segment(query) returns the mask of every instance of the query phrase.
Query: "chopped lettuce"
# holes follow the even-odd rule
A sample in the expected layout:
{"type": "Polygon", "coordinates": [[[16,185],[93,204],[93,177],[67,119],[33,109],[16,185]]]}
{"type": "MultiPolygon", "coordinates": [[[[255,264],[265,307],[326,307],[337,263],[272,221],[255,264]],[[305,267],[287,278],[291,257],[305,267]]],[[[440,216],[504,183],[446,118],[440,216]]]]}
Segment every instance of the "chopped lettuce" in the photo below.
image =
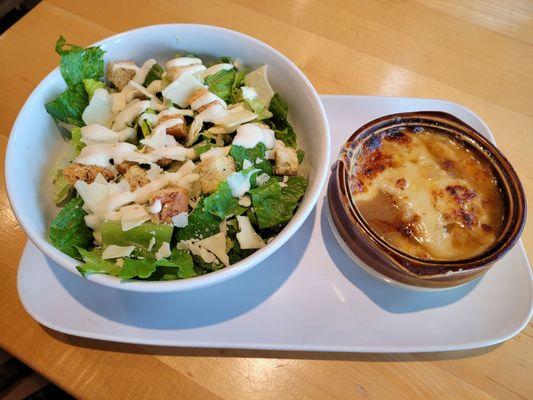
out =
{"type": "Polygon", "coordinates": [[[191,239],[194,238],[204,238],[212,236],[220,231],[219,226],[221,220],[218,219],[205,208],[205,199],[202,199],[188,216],[188,225],[180,230],[179,228],[177,235],[178,241],[191,239]]]}
{"type": "Polygon", "coordinates": [[[92,247],[93,243],[93,237],[92,230],[86,226],[84,218],[87,214],[83,209],[83,199],[76,197],[67,202],[50,225],[50,240],[53,245],[64,253],[74,258],[79,258],[80,254],[77,248],[82,248],[87,249],[92,247]]]}
{"type": "Polygon", "coordinates": [[[104,221],[101,228],[102,238],[102,244],[106,246],[110,245],[127,246],[131,245],[145,249],[149,249],[151,243],[153,249],[159,248],[163,242],[170,242],[172,237],[173,229],[172,225],[160,224],[155,224],[147,222],[126,231],[122,231],[122,226],[120,221],[104,221]]]}
{"type": "Polygon", "coordinates": [[[222,219],[232,215],[235,216],[240,215],[246,211],[246,209],[238,204],[238,199],[232,196],[232,193],[228,183],[224,181],[225,182],[220,183],[217,190],[209,196],[204,199],[204,204],[206,211],[222,219]]]}
{"type": "Polygon", "coordinates": [[[71,134],[71,144],[73,145],[75,152],[76,155],[79,154],[85,145],[85,144],[82,140],[82,134],[81,129],[80,127],[76,127],[72,129],[71,134]]]}
{"type": "Polygon", "coordinates": [[[84,79],[82,80],[86,93],[88,94],[89,100],[93,97],[95,91],[101,88],[105,90],[106,86],[104,82],[93,79],[84,79]]]}
{"type": "Polygon", "coordinates": [[[268,80],[267,69],[268,69],[267,65],[264,65],[245,75],[244,82],[247,86],[252,87],[256,91],[260,101],[264,104],[266,108],[269,108],[270,103],[273,96],[274,92],[270,85],[268,80]]]}
{"type": "Polygon", "coordinates": [[[58,97],[45,105],[46,111],[53,117],[55,121],[77,126],[84,126],[85,124],[82,118],[83,112],[89,103],[89,100],[83,84],[78,84],[66,90],[58,97]]]}
{"type": "Polygon", "coordinates": [[[305,192],[308,183],[307,179],[300,177],[290,177],[286,184],[288,185],[282,188],[277,179],[271,179],[265,184],[249,191],[252,197],[252,203],[257,216],[257,223],[261,229],[271,228],[287,222],[291,219],[300,199],[305,192]]]}
{"type": "Polygon", "coordinates": [[[267,147],[262,143],[258,143],[254,148],[250,149],[245,148],[241,146],[233,145],[231,146],[229,155],[233,158],[236,164],[237,170],[242,170],[244,160],[247,160],[252,163],[254,167],[259,169],[268,175],[272,175],[272,164],[270,160],[266,159],[266,153],[267,147]],[[259,164],[255,162],[260,161],[259,164]]]}
{"type": "Polygon", "coordinates": [[[103,58],[104,52],[100,47],[93,47],[83,48],[73,44],[67,44],[64,37],[60,36],[56,43],[55,50],[61,56],[60,65],[61,73],[69,88],[82,83],[83,79],[91,79],[98,80],[104,76],[104,62],[103,58]]]}
{"type": "Polygon", "coordinates": [[[154,81],[157,80],[161,80],[164,71],[162,67],[157,63],[155,63],[151,68],[146,77],[143,83],[144,86],[147,87],[154,81]]]}
{"type": "Polygon", "coordinates": [[[218,147],[214,144],[210,143],[202,143],[204,144],[199,144],[194,146],[194,148],[196,151],[198,155],[200,155],[206,152],[212,148],[214,147],[218,147]]]}
{"type": "Polygon", "coordinates": [[[246,71],[242,70],[238,70],[235,74],[235,78],[232,84],[231,89],[231,93],[229,103],[233,104],[242,102],[243,100],[241,88],[244,84],[244,78],[246,74],[246,71]]]}
{"type": "Polygon", "coordinates": [[[156,264],[155,260],[149,259],[137,259],[128,257],[124,259],[123,265],[118,274],[118,277],[125,279],[129,279],[137,277],[140,278],[148,278],[156,269],[156,264]]]}
{"type": "Polygon", "coordinates": [[[305,154],[305,152],[303,150],[299,149],[297,151],[298,162],[300,165],[303,161],[305,154]]]}
{"type": "Polygon", "coordinates": [[[55,121],[77,126],[81,126],[85,125],[82,118],[83,112],[89,103],[88,89],[87,91],[84,85],[83,80],[91,79],[95,81],[99,80],[104,74],[104,64],[103,57],[104,51],[97,47],[82,48],[76,45],[66,44],[66,40],[61,35],[56,44],[56,52],[61,56],[60,67],[61,73],[68,87],[60,96],[45,105],[47,112],[53,117],[55,121]]]}
{"type": "Polygon", "coordinates": [[[257,115],[259,120],[267,119],[273,116],[271,112],[264,105],[259,98],[256,91],[252,88],[247,87],[246,85],[241,88],[243,98],[253,111],[257,115]]]}
{"type": "Polygon", "coordinates": [[[232,86],[235,80],[236,73],[233,69],[231,70],[222,70],[213,75],[206,77],[205,82],[208,86],[210,91],[215,94],[226,102],[230,102],[231,98],[232,90],[232,86]]]}
{"type": "Polygon", "coordinates": [[[288,104],[277,94],[275,94],[270,102],[269,111],[274,115],[268,122],[274,130],[277,139],[283,141],[286,146],[292,147],[296,147],[296,135],[292,125],[288,121],[287,117],[288,113],[288,104]]]}
{"type": "Polygon", "coordinates": [[[194,268],[193,259],[189,251],[173,249],[169,258],[156,261],[157,269],[164,273],[168,278],[175,279],[184,279],[196,276],[197,274],[194,268]]]}
{"type": "Polygon", "coordinates": [[[63,204],[67,201],[71,199],[75,192],[73,187],[66,179],[63,173],[62,167],[53,171],[53,200],[55,204],[59,206],[63,204]]]}
{"type": "Polygon", "coordinates": [[[84,262],[76,267],[83,277],[84,276],[94,273],[102,273],[117,276],[121,268],[111,261],[102,259],[102,250],[98,250],[88,251],[81,247],[78,247],[77,249],[81,255],[84,262]]]}

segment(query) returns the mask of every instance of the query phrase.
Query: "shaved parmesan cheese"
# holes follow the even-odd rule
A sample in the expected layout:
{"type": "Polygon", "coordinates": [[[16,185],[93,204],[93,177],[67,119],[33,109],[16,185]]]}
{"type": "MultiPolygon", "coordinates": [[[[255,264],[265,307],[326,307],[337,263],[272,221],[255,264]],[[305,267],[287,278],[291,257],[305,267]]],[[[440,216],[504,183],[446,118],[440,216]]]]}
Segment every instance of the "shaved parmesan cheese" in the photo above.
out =
{"type": "Polygon", "coordinates": [[[162,91],[163,97],[170,100],[174,103],[183,108],[188,107],[189,105],[188,99],[195,91],[204,87],[202,83],[194,76],[191,74],[183,74],[168,86],[162,91]]]}
{"type": "Polygon", "coordinates": [[[120,210],[122,231],[127,231],[139,226],[150,219],[150,215],[143,206],[136,204],[123,207],[120,210]]]}
{"type": "Polygon", "coordinates": [[[207,250],[215,255],[225,266],[229,266],[229,258],[226,252],[226,236],[221,231],[217,234],[209,237],[196,242],[196,245],[207,250]]]}
{"type": "Polygon", "coordinates": [[[162,204],[160,200],[161,199],[156,199],[152,205],[150,206],[149,210],[151,214],[158,214],[162,209],[162,204]]]}
{"type": "Polygon", "coordinates": [[[110,245],[105,248],[105,249],[102,254],[102,259],[113,259],[123,257],[127,257],[132,253],[135,248],[135,246],[126,246],[110,245]]]}
{"type": "Polygon", "coordinates": [[[267,73],[267,65],[263,65],[263,66],[251,72],[244,77],[245,85],[254,89],[262,103],[265,105],[266,109],[268,109],[271,100],[274,95],[274,92],[269,83],[267,73]]]}
{"type": "Polygon", "coordinates": [[[197,244],[190,241],[185,241],[187,242],[184,242],[186,247],[190,250],[192,254],[202,258],[204,262],[211,263],[216,263],[218,260],[216,256],[215,255],[204,248],[197,245],[197,244]]]}
{"type": "Polygon", "coordinates": [[[113,102],[111,97],[107,90],[103,88],[100,88],[95,90],[93,95],[88,105],[83,112],[82,118],[86,125],[95,124],[99,124],[107,127],[111,126],[113,118],[112,108],[113,102]]]}
{"type": "Polygon", "coordinates": [[[177,215],[172,217],[172,222],[175,227],[182,228],[187,226],[188,224],[188,214],[187,212],[183,212],[178,214],[177,215]]]}
{"type": "Polygon", "coordinates": [[[244,216],[236,216],[240,231],[236,235],[238,241],[242,249],[258,249],[264,247],[265,243],[259,235],[254,230],[248,217],[244,216]]]}
{"type": "Polygon", "coordinates": [[[217,157],[227,156],[228,155],[231,148],[231,146],[227,146],[223,147],[214,147],[205,152],[200,155],[200,160],[203,161],[210,158],[217,157]]]}
{"type": "Polygon", "coordinates": [[[238,204],[244,207],[249,207],[251,204],[251,199],[249,195],[244,195],[240,200],[239,198],[238,204]]]}
{"type": "Polygon", "coordinates": [[[171,255],[171,251],[170,246],[168,242],[163,242],[159,249],[155,254],[156,259],[158,260],[160,259],[169,257],[171,255]]]}
{"type": "Polygon", "coordinates": [[[243,162],[242,167],[242,169],[247,169],[253,166],[253,165],[249,160],[245,159],[243,162]]]}
{"type": "Polygon", "coordinates": [[[153,235],[150,239],[149,244],[147,248],[148,251],[151,251],[156,242],[156,240],[154,236],[153,235]]]}
{"type": "Polygon", "coordinates": [[[257,177],[256,180],[256,184],[260,186],[264,184],[270,180],[270,176],[268,174],[264,173],[263,173],[257,177]]]}

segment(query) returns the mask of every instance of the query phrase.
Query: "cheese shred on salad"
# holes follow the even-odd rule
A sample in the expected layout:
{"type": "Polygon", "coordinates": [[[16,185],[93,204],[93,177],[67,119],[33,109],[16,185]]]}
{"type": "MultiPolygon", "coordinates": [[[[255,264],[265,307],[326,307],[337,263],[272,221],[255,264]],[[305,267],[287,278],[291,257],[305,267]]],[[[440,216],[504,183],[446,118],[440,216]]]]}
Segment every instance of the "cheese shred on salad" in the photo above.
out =
{"type": "Polygon", "coordinates": [[[52,171],[54,203],[62,207],[50,227],[50,240],[55,247],[82,262],[77,268],[82,275],[97,273],[113,275],[123,279],[170,280],[190,278],[226,267],[241,260],[264,246],[277,235],[292,217],[308,185],[301,168],[304,152],[298,149],[295,131],[287,119],[288,106],[269,84],[266,64],[252,71],[237,60],[227,57],[216,59],[182,52],[165,61],[150,59],[140,65],[130,60],[103,61],[104,51],[98,47],[83,48],[66,42],[61,36],[55,46],[60,58],[60,70],[68,89],[45,106],[72,148],[52,171]]]}

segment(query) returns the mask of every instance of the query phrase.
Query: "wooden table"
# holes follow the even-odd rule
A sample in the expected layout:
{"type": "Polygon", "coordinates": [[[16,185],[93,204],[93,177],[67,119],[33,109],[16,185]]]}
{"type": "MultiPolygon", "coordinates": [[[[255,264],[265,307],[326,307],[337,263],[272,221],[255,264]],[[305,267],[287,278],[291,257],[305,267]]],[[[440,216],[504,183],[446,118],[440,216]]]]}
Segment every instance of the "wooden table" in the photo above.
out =
{"type": "MultiPolygon", "coordinates": [[[[59,63],[52,46],[60,33],[65,34],[70,42],[86,45],[118,32],[145,25],[174,22],[192,22],[219,25],[255,36],[285,53],[305,72],[320,93],[383,95],[445,98],[463,104],[478,113],[492,128],[500,148],[510,159],[519,173],[529,198],[533,198],[533,5],[529,0],[414,0],[332,1],[308,0],[268,2],[230,0],[176,2],[159,0],[143,1],[89,1],[46,0],[0,37],[0,142],[3,152],[13,122],[22,104],[38,82],[59,63]]],[[[78,398],[153,398],[236,399],[277,398],[335,399],[490,398],[520,399],[533,398],[533,324],[510,341],[488,349],[440,354],[404,355],[384,355],[173,349],[114,344],[73,338],[43,328],[26,314],[16,295],[16,277],[17,267],[26,238],[11,212],[3,183],[0,192],[0,274],[0,345],[78,398]]],[[[533,230],[530,222],[522,239],[529,254],[533,253],[533,230]]]]}

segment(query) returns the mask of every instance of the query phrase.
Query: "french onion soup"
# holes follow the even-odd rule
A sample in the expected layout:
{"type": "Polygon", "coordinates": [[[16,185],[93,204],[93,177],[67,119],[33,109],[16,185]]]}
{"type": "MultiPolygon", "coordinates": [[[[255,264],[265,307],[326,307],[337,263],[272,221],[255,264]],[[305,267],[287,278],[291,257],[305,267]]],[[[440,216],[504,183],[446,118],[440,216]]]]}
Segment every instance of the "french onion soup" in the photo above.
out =
{"type": "Polygon", "coordinates": [[[504,204],[497,179],[489,163],[475,149],[440,131],[418,126],[389,129],[371,135],[354,149],[356,157],[349,174],[349,186],[352,198],[357,208],[370,227],[393,247],[411,256],[431,260],[458,260],[470,258],[483,253],[496,243],[503,224],[504,204]]]}

